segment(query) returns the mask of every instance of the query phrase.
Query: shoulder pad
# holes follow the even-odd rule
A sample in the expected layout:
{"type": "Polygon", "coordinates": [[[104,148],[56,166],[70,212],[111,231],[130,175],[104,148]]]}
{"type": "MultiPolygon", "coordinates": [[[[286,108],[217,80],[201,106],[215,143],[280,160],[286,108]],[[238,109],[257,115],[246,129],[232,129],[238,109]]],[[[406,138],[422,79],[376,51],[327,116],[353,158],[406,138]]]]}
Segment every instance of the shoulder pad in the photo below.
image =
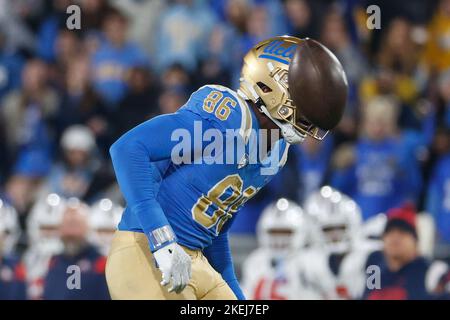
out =
{"type": "Polygon", "coordinates": [[[190,111],[200,116],[204,119],[213,122],[215,127],[223,131],[227,129],[239,129],[242,136],[250,133],[250,129],[253,127],[251,111],[247,103],[234,91],[226,87],[218,85],[207,85],[200,88],[192,94],[186,104],[179,111],[190,111]]]}

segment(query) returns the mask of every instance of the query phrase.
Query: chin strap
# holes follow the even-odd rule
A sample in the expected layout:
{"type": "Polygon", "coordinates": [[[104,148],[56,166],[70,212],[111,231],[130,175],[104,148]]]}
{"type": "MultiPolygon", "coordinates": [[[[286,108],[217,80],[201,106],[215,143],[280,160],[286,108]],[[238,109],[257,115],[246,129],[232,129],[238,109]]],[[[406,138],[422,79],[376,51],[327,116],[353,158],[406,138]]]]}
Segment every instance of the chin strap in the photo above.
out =
{"type": "Polygon", "coordinates": [[[265,105],[261,103],[258,107],[261,111],[263,113],[270,119],[281,129],[281,133],[284,139],[290,144],[298,144],[304,141],[306,137],[306,135],[300,134],[292,125],[292,124],[285,122],[284,123],[272,117],[268,111],[265,105]]]}
{"type": "MultiPolygon", "coordinates": [[[[281,133],[284,139],[290,144],[296,144],[300,143],[304,141],[306,137],[306,135],[299,133],[291,124],[286,122],[282,122],[272,117],[263,103],[260,97],[256,93],[252,86],[245,81],[245,80],[240,79],[252,95],[256,102],[256,105],[260,111],[264,114],[271,120],[281,129],[281,133]]],[[[238,94],[245,100],[252,100],[247,97],[245,93],[238,89],[238,94]]]]}

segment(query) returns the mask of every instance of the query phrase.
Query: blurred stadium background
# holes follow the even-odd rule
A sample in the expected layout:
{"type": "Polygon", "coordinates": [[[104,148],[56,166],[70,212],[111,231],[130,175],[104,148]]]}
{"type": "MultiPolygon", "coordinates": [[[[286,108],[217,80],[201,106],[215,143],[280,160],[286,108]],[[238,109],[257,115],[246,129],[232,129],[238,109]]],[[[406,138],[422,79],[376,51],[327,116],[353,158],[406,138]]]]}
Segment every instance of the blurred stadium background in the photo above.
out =
{"type": "Polygon", "coordinates": [[[232,243],[237,273],[241,276],[244,261],[257,246],[257,221],[264,207],[283,196],[304,206],[305,199],[325,185],[330,185],[355,200],[360,207],[364,221],[405,204],[415,212],[420,254],[429,259],[449,260],[450,254],[450,0],[375,0],[371,1],[345,0],[108,0],[0,0],[0,227],[2,254],[9,257],[14,253],[17,258],[2,259],[0,263],[0,298],[40,299],[65,298],[107,298],[103,283],[104,257],[110,238],[124,204],[117,186],[108,153],[109,146],[122,134],[139,123],[156,115],[176,111],[199,86],[212,83],[237,88],[242,57],[254,44],[268,37],[285,34],[318,39],[336,54],[347,72],[350,88],[350,97],[344,118],[338,128],[321,145],[308,139],[304,144],[291,148],[289,162],[281,174],[244,207],[232,227],[232,243]],[[83,292],[63,294],[67,275],[63,266],[81,262],[88,279],[83,292]],[[73,3],[81,6],[81,30],[68,31],[66,8],[73,3]],[[368,30],[366,7],[376,3],[381,9],[381,29],[368,30]],[[82,237],[95,245],[76,260],[69,253],[78,252],[77,242],[82,237]],[[53,256],[61,250],[67,253],[67,257],[53,256]]]}

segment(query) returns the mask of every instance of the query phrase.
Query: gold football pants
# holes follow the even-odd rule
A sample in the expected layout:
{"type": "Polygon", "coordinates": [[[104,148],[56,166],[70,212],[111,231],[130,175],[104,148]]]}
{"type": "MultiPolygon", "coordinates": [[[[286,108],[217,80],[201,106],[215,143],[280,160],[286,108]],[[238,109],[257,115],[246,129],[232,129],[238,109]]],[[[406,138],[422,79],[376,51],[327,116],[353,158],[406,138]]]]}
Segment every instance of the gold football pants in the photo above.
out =
{"type": "Polygon", "coordinates": [[[143,233],[126,231],[116,231],[106,265],[106,277],[109,290],[112,299],[117,300],[145,299],[158,300],[212,300],[216,299],[231,300],[236,300],[235,295],[217,271],[215,271],[201,251],[196,251],[183,247],[184,251],[192,258],[192,277],[187,287],[179,294],[167,292],[171,284],[166,287],[161,286],[162,274],[156,267],[155,262],[149,246],[147,238],[143,233]]]}

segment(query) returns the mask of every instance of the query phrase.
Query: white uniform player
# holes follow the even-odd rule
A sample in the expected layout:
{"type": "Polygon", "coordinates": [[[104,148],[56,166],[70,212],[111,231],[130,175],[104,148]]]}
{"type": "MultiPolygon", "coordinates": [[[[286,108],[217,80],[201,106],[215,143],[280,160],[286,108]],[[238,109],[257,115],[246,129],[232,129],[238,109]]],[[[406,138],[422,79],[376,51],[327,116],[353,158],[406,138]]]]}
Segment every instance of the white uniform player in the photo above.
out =
{"type": "Polygon", "coordinates": [[[112,239],[119,223],[123,212],[123,207],[113,203],[110,199],[104,199],[98,200],[91,208],[89,216],[90,233],[89,238],[90,242],[94,244],[100,251],[103,255],[107,256],[111,245],[112,239]]]}
{"type": "Polygon", "coordinates": [[[67,202],[56,194],[51,194],[36,202],[31,211],[27,221],[27,229],[29,246],[24,256],[24,261],[27,271],[28,294],[31,299],[40,299],[43,288],[43,280],[47,272],[51,257],[56,254],[60,253],[64,247],[59,236],[59,229],[66,203],[67,202]]]}
{"type": "Polygon", "coordinates": [[[365,249],[373,251],[377,251],[382,250],[383,246],[382,236],[387,222],[387,217],[385,213],[380,213],[372,217],[371,217],[364,222],[361,227],[359,233],[360,238],[356,245],[362,249],[365,249]]]}
{"type": "Polygon", "coordinates": [[[321,241],[307,250],[303,251],[299,258],[302,275],[308,287],[314,290],[320,299],[357,299],[363,294],[366,280],[365,266],[368,255],[371,251],[364,246],[358,246],[361,223],[361,212],[359,206],[352,200],[329,186],[325,186],[319,191],[311,195],[305,202],[305,210],[315,221],[321,230],[321,241]]]}
{"type": "Polygon", "coordinates": [[[9,255],[14,253],[16,245],[19,239],[21,233],[19,224],[18,215],[15,209],[2,200],[0,198],[0,255],[9,255]]]}
{"type": "Polygon", "coordinates": [[[269,205],[262,213],[257,226],[257,236],[260,247],[250,254],[243,266],[242,288],[247,299],[264,300],[278,300],[311,298],[302,284],[302,280],[298,270],[296,256],[301,249],[307,245],[309,238],[309,220],[298,205],[286,199],[279,199],[276,203],[269,205]]]}

